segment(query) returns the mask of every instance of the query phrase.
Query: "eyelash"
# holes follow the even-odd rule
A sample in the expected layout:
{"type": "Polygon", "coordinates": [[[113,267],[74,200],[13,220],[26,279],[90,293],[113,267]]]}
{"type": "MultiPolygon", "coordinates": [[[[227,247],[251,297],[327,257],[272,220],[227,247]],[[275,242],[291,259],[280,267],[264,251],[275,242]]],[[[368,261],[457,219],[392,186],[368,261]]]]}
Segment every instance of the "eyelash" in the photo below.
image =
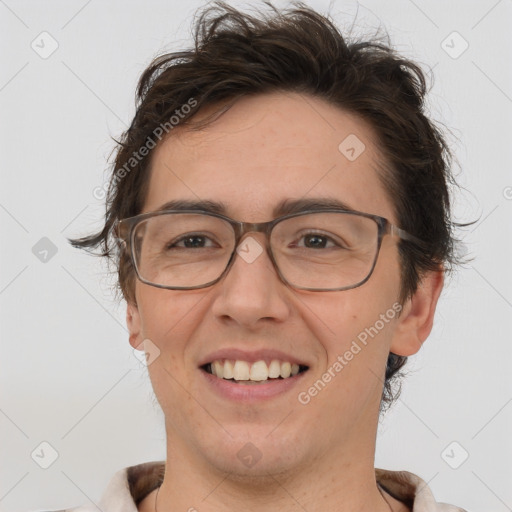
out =
{"type": "MultiPolygon", "coordinates": [[[[343,248],[344,246],[336,241],[328,235],[320,232],[309,231],[302,234],[298,237],[298,242],[303,241],[307,237],[312,237],[316,236],[322,238],[326,240],[326,244],[332,244],[325,247],[320,248],[322,249],[327,249],[337,247],[343,248]]],[[[178,244],[185,242],[188,239],[197,237],[209,241],[214,244],[215,243],[212,238],[205,234],[201,233],[189,233],[176,240],[166,244],[166,249],[181,248],[187,249],[183,245],[179,246],[178,244]]],[[[292,243],[292,246],[301,247],[305,247],[305,243],[301,244],[296,241],[292,243]]],[[[212,245],[208,245],[199,248],[207,248],[212,247],[212,245]]]]}

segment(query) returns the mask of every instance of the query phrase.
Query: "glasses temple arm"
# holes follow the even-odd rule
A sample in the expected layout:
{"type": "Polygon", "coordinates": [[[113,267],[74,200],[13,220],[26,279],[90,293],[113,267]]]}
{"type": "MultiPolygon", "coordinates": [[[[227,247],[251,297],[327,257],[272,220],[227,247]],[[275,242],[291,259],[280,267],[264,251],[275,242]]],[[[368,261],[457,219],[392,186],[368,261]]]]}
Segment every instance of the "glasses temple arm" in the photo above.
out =
{"type": "Polygon", "coordinates": [[[392,236],[396,236],[402,239],[407,241],[412,242],[422,248],[427,248],[427,244],[422,240],[417,237],[398,227],[390,223],[389,228],[389,232],[392,236]]]}

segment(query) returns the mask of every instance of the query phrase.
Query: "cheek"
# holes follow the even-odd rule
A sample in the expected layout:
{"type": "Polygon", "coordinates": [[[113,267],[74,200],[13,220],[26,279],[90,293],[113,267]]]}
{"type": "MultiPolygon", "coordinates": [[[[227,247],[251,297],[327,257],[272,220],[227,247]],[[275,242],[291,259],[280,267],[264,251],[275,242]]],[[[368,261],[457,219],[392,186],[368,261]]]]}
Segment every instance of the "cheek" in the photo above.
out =
{"type": "Polygon", "coordinates": [[[156,344],[161,353],[165,354],[165,366],[168,367],[177,364],[182,368],[184,359],[186,355],[187,343],[191,336],[193,331],[200,324],[201,307],[205,302],[205,295],[209,292],[201,291],[193,292],[189,291],[185,292],[159,289],[145,285],[141,285],[137,292],[137,300],[141,317],[141,333],[143,337],[149,339],[156,344]]]}
{"type": "Polygon", "coordinates": [[[334,347],[339,344],[341,349],[346,341],[356,337],[367,328],[371,326],[389,311],[388,318],[393,318],[393,304],[397,301],[395,291],[389,293],[381,289],[378,293],[365,290],[364,286],[360,288],[342,292],[336,297],[330,296],[301,298],[308,313],[309,325],[319,339],[325,342],[326,347],[334,347]]]}
{"type": "Polygon", "coordinates": [[[385,369],[397,316],[397,306],[393,294],[381,294],[368,295],[362,287],[356,294],[356,288],[342,300],[336,301],[326,299],[309,308],[318,312],[321,321],[315,320],[316,329],[315,334],[320,343],[324,356],[320,367],[304,392],[309,397],[316,402],[318,410],[328,411],[336,425],[337,418],[347,415],[356,417],[369,407],[373,410],[380,400],[385,376],[385,369]]]}
{"type": "Polygon", "coordinates": [[[339,356],[350,363],[346,365],[353,371],[357,368],[364,369],[370,367],[380,373],[380,369],[387,359],[400,305],[397,301],[400,287],[399,274],[399,267],[392,258],[383,258],[378,263],[370,279],[363,285],[357,288],[339,292],[312,294],[301,299],[305,302],[309,327],[321,344],[328,366],[332,366],[339,356]]]}
{"type": "Polygon", "coordinates": [[[141,316],[141,322],[145,334],[150,334],[150,332],[158,332],[162,335],[167,331],[170,335],[174,329],[178,327],[182,320],[193,314],[194,309],[201,300],[202,296],[189,291],[185,293],[178,291],[161,289],[143,284],[137,287],[137,302],[141,316]]]}
{"type": "Polygon", "coordinates": [[[157,355],[148,366],[148,373],[157,399],[164,410],[172,410],[176,412],[166,420],[171,421],[177,429],[183,422],[195,405],[188,393],[183,393],[183,387],[188,388],[193,371],[190,361],[190,340],[194,331],[200,322],[201,306],[208,301],[203,300],[205,293],[183,292],[159,289],[142,284],[137,291],[137,301],[141,318],[141,333],[144,339],[148,339],[157,347],[156,351],[157,355]]]}

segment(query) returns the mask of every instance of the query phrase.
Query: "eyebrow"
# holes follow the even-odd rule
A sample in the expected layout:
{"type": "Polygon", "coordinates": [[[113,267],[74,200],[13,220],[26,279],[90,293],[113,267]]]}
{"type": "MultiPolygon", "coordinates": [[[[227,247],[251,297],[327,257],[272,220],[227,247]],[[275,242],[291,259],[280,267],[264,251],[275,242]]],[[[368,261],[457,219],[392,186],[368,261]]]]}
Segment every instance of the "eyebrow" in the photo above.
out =
{"type": "MultiPolygon", "coordinates": [[[[357,211],[346,203],[336,198],[326,198],[321,197],[317,198],[303,198],[295,200],[287,199],[283,200],[274,208],[273,213],[274,217],[304,212],[309,210],[318,211],[333,209],[339,209],[349,211],[357,211]]],[[[157,212],[168,210],[175,210],[179,211],[190,210],[199,210],[227,216],[228,208],[225,203],[211,200],[188,200],[180,199],[166,202],[155,210],[157,212]]]]}
{"type": "Polygon", "coordinates": [[[296,200],[291,200],[287,199],[280,202],[274,210],[274,215],[279,216],[303,212],[304,211],[311,210],[318,211],[316,210],[340,209],[348,211],[356,211],[346,203],[336,198],[324,198],[320,197],[318,198],[303,198],[296,200]]]}
{"type": "Polygon", "coordinates": [[[178,200],[172,200],[165,203],[153,211],[158,212],[168,210],[200,210],[212,213],[226,215],[227,208],[225,204],[221,202],[209,200],[187,200],[182,199],[178,200]]]}

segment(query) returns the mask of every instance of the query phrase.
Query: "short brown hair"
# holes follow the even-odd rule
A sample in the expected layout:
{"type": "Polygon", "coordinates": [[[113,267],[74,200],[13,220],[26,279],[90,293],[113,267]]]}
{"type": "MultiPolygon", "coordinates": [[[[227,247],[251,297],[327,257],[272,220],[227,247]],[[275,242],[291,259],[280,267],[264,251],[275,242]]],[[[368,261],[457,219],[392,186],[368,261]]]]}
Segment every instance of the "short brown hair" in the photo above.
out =
{"type": "MultiPolygon", "coordinates": [[[[451,155],[443,136],[425,113],[426,82],[424,73],[417,64],[400,56],[387,44],[375,41],[348,41],[328,18],[299,3],[286,10],[278,10],[266,1],[271,11],[250,16],[220,1],[202,11],[195,24],[194,49],[164,54],[155,59],[143,73],[137,86],[137,110],[131,125],[123,134],[117,148],[106,200],[105,224],[102,230],[87,237],[69,240],[77,248],[101,248],[100,254],[115,262],[121,291],[126,300],[134,302],[135,273],[128,255],[118,251],[113,230],[116,221],[139,214],[144,204],[152,153],[134,161],[134,154],[153,141],[157,127],[171,126],[170,119],[180,114],[180,125],[198,129],[208,123],[193,127],[192,117],[203,107],[227,102],[232,105],[239,97],[279,91],[312,95],[366,120],[376,131],[384,168],[380,177],[392,201],[399,226],[426,242],[427,251],[402,240],[399,246],[401,265],[401,300],[408,298],[416,289],[421,276],[427,271],[448,270],[455,261],[453,232],[451,223],[449,186],[454,182],[451,170],[451,155]],[[191,97],[196,107],[183,114],[183,105],[190,104],[191,97]]],[[[408,358],[389,353],[382,404],[390,405],[394,398],[391,383],[408,358]]]]}

